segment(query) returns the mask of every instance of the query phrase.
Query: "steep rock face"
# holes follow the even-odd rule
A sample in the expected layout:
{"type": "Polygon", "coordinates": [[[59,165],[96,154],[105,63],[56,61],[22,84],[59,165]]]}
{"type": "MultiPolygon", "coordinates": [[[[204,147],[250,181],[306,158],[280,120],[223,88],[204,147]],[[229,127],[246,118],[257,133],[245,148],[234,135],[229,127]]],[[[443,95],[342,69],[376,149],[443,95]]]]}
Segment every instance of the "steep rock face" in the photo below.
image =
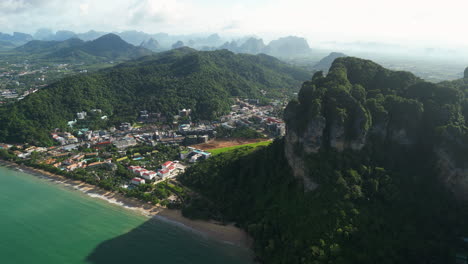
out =
{"type": "Polygon", "coordinates": [[[354,120],[351,125],[351,130],[354,135],[348,142],[347,147],[351,148],[351,149],[356,151],[360,150],[364,147],[366,143],[367,137],[371,128],[369,128],[370,122],[371,124],[371,119],[369,118],[369,114],[363,107],[359,107],[356,111],[356,116],[354,120]]]}
{"type": "Polygon", "coordinates": [[[286,140],[293,150],[295,146],[296,148],[306,153],[307,154],[316,153],[320,150],[322,143],[324,130],[326,126],[326,121],[324,117],[320,116],[315,118],[308,123],[304,133],[300,134],[293,129],[288,128],[286,135],[286,140]]]}
{"type": "Polygon", "coordinates": [[[60,41],[62,41],[73,38],[76,38],[77,36],[74,32],[70,31],[62,30],[61,31],[57,31],[53,40],[60,41]]]}
{"type": "Polygon", "coordinates": [[[221,47],[220,45],[220,49],[226,49],[233,52],[238,52],[239,47],[238,46],[236,41],[232,41],[230,42],[225,42],[221,47]]]}
{"type": "Polygon", "coordinates": [[[468,151],[467,153],[468,145],[468,127],[458,127],[451,125],[439,129],[439,136],[440,140],[434,149],[436,155],[437,165],[439,172],[440,179],[444,185],[456,195],[460,199],[468,200],[468,151]]]}
{"type": "Polygon", "coordinates": [[[0,32],[0,40],[10,42],[16,45],[22,45],[28,42],[33,40],[32,36],[28,34],[18,32],[14,32],[13,35],[5,34],[0,32]]]}
{"type": "Polygon", "coordinates": [[[392,130],[390,134],[390,139],[393,141],[403,145],[409,145],[414,144],[414,140],[410,139],[405,129],[401,128],[401,129],[392,130]]]}
{"type": "Polygon", "coordinates": [[[242,44],[239,48],[239,52],[251,54],[257,54],[263,52],[264,48],[265,48],[265,44],[264,44],[262,39],[249,38],[247,41],[242,44]]]}
{"type": "Polygon", "coordinates": [[[309,172],[304,161],[305,153],[300,153],[302,145],[307,153],[315,153],[319,151],[320,147],[317,143],[321,141],[323,128],[325,127],[325,122],[319,119],[317,122],[311,123],[306,131],[306,135],[301,137],[297,135],[295,131],[290,131],[286,134],[285,155],[289,164],[293,171],[295,177],[302,180],[305,190],[313,190],[317,188],[318,184],[308,177],[309,172]]]}
{"type": "Polygon", "coordinates": [[[162,48],[158,41],[152,38],[148,39],[150,40],[143,41],[140,45],[140,47],[148,49],[154,51],[161,51],[162,49],[162,48]]]}
{"type": "Polygon", "coordinates": [[[346,141],[345,140],[345,129],[344,125],[346,121],[342,119],[339,119],[332,121],[330,128],[329,143],[331,148],[335,149],[340,152],[342,152],[345,148],[346,141]]]}
{"type": "Polygon", "coordinates": [[[468,200],[468,167],[463,167],[457,166],[453,158],[447,151],[442,148],[440,148],[436,151],[438,159],[437,166],[440,171],[440,178],[447,188],[451,190],[455,195],[461,199],[468,200]]]}
{"type": "Polygon", "coordinates": [[[323,149],[330,149],[340,152],[347,150],[358,151],[365,151],[367,145],[378,146],[383,149],[376,151],[385,151],[387,147],[395,144],[409,148],[427,149],[431,145],[434,153],[424,153],[424,155],[435,155],[440,171],[441,181],[451,190],[459,196],[468,197],[468,164],[454,161],[456,157],[466,156],[467,134],[463,112],[464,95],[452,87],[457,83],[444,87],[424,82],[408,73],[389,71],[369,61],[348,57],[335,60],[327,77],[320,73],[315,74],[311,81],[304,83],[299,95],[298,101],[291,102],[285,110],[285,119],[287,127],[287,134],[285,138],[285,150],[286,156],[297,178],[302,178],[306,191],[315,189],[318,185],[310,176],[307,167],[303,160],[308,156],[319,152],[323,149]],[[439,146],[450,146],[451,151],[442,151],[439,146]],[[444,130],[442,137],[438,136],[444,130]]]}
{"type": "Polygon", "coordinates": [[[172,49],[177,49],[185,46],[184,42],[180,41],[178,41],[172,45],[172,49]]]}
{"type": "Polygon", "coordinates": [[[272,41],[265,47],[264,51],[265,53],[273,56],[286,57],[292,57],[306,54],[310,53],[310,48],[306,40],[303,38],[292,36],[285,37],[272,41]]]}
{"type": "Polygon", "coordinates": [[[346,57],[347,55],[337,52],[332,52],[327,56],[320,60],[313,68],[316,70],[321,71],[328,72],[334,60],[341,57],[346,57]]]}

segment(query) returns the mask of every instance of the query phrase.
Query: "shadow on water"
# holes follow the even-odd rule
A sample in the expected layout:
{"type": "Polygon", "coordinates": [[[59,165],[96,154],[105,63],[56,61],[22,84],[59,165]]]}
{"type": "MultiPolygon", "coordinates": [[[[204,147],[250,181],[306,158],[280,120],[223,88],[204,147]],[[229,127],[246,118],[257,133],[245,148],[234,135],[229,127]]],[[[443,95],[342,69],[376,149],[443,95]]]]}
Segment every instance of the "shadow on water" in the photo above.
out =
{"type": "Polygon", "coordinates": [[[106,241],[97,246],[90,255],[86,257],[86,262],[94,264],[123,263],[174,263],[179,264],[189,263],[193,264],[200,263],[206,264],[211,263],[236,264],[241,264],[253,263],[252,257],[249,251],[245,249],[214,241],[192,232],[168,223],[153,219],[151,219],[127,233],[106,241]]]}

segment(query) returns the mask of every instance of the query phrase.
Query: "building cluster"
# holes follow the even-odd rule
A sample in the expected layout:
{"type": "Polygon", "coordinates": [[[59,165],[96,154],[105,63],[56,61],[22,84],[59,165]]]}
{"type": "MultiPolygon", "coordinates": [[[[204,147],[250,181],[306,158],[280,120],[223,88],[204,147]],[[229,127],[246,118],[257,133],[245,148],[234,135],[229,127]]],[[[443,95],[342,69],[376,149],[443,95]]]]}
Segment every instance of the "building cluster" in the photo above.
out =
{"type": "Polygon", "coordinates": [[[42,162],[45,164],[51,165],[57,168],[68,171],[73,171],[79,168],[103,168],[112,171],[117,169],[117,165],[113,163],[111,158],[105,159],[99,158],[99,153],[77,153],[73,155],[68,152],[62,152],[56,149],[48,151],[48,158],[42,162]]]}
{"type": "Polygon", "coordinates": [[[175,162],[171,161],[167,161],[161,165],[161,170],[160,168],[157,172],[149,170],[148,170],[139,166],[129,166],[128,169],[133,173],[137,175],[137,177],[133,178],[131,182],[136,185],[144,184],[146,182],[145,179],[150,181],[158,179],[159,180],[165,180],[165,179],[173,177],[177,175],[175,172],[177,168],[177,164],[175,162]]]}
{"type": "MultiPolygon", "coordinates": [[[[13,152],[16,156],[25,159],[34,157],[34,161],[49,165],[61,170],[71,172],[81,169],[78,173],[85,172],[86,177],[96,177],[100,180],[116,177],[123,188],[134,188],[138,185],[149,183],[155,184],[168,179],[172,179],[184,171],[187,165],[211,158],[211,153],[195,147],[189,146],[206,142],[215,137],[220,126],[230,129],[237,127],[246,127],[272,135],[279,136],[284,135],[284,122],[274,114],[279,110],[273,105],[263,106],[259,105],[259,100],[250,100],[237,100],[230,113],[219,120],[191,122],[191,109],[183,109],[169,122],[159,122],[166,117],[160,114],[141,110],[139,119],[144,121],[135,124],[125,123],[106,129],[93,130],[86,128],[90,119],[104,118],[104,113],[99,109],[95,109],[77,112],[74,120],[69,122],[70,127],[65,131],[55,130],[49,136],[59,144],[49,148],[40,148],[28,146],[14,146],[18,149],[13,152]],[[168,161],[157,167],[163,159],[173,159],[175,152],[173,148],[147,148],[142,145],[155,146],[159,144],[177,146],[184,150],[179,153],[181,163],[174,161],[168,161]],[[123,166],[132,172],[131,180],[120,176],[117,172],[123,166]],[[165,149],[171,150],[167,153],[158,153],[165,149]],[[39,156],[35,152],[41,153],[39,156]]],[[[13,146],[0,144],[0,149],[9,149],[13,146]]]]}
{"type": "Polygon", "coordinates": [[[191,163],[194,163],[198,161],[208,159],[210,156],[211,158],[211,153],[198,149],[192,147],[188,147],[187,150],[180,152],[180,158],[183,160],[187,160],[191,163]]]}
{"type": "Polygon", "coordinates": [[[53,139],[62,145],[72,144],[77,143],[79,142],[77,138],[75,136],[68,132],[64,132],[62,133],[52,133],[51,135],[53,139]]]}
{"type": "Polygon", "coordinates": [[[82,65],[77,65],[61,64],[50,66],[43,66],[42,63],[36,64],[29,62],[22,62],[20,63],[5,63],[1,64],[0,73],[0,103],[12,102],[14,101],[21,100],[43,88],[52,81],[69,74],[78,73],[82,71],[82,65]]]}
{"type": "Polygon", "coordinates": [[[279,103],[263,106],[258,105],[259,100],[255,99],[249,99],[241,100],[237,99],[236,104],[231,106],[231,112],[227,115],[221,117],[221,126],[226,129],[233,129],[237,127],[246,127],[261,131],[275,137],[280,137],[285,135],[285,125],[283,120],[276,116],[275,106],[279,103]]]}
{"type": "MultiPolygon", "coordinates": [[[[232,107],[232,112],[221,118],[221,123],[217,121],[211,121],[191,122],[190,118],[183,119],[180,117],[190,117],[191,109],[181,109],[172,124],[162,124],[158,123],[149,125],[133,127],[131,123],[123,122],[118,128],[112,127],[108,130],[104,130],[92,131],[88,129],[81,129],[74,135],[64,132],[56,132],[52,134],[52,138],[64,146],[71,144],[85,144],[89,147],[95,146],[101,148],[110,145],[114,145],[117,149],[122,150],[141,144],[153,146],[158,144],[173,145],[182,145],[187,146],[205,143],[211,139],[216,137],[216,130],[219,125],[230,130],[236,127],[248,127],[272,136],[282,136],[285,132],[285,126],[283,121],[274,115],[275,111],[274,105],[258,106],[259,100],[255,99],[243,100],[238,99],[232,107]]],[[[93,109],[88,112],[84,111],[76,113],[77,120],[68,122],[71,127],[81,120],[87,118],[90,114],[102,116],[103,112],[99,109],[93,109]]],[[[140,112],[140,119],[152,119],[153,117],[160,118],[161,114],[144,110],[140,112]]]]}
{"type": "MultiPolygon", "coordinates": [[[[31,155],[33,152],[42,153],[47,152],[47,148],[42,147],[30,146],[28,147],[22,151],[17,150],[13,152],[14,154],[20,158],[25,159],[31,157],[31,155]]],[[[6,146],[8,150],[8,146],[9,145],[4,145],[5,148],[6,146]]],[[[1,146],[0,149],[2,149],[1,146]]]]}
{"type": "Polygon", "coordinates": [[[128,167],[128,169],[135,174],[143,178],[148,180],[152,180],[157,177],[157,173],[153,171],[147,170],[139,166],[132,166],[128,167]]]}
{"type": "Polygon", "coordinates": [[[159,112],[153,113],[155,112],[150,112],[146,110],[143,110],[142,112],[141,110],[138,119],[138,121],[146,123],[154,123],[158,122],[163,123],[167,121],[167,117],[161,113],[159,112]]]}
{"type": "Polygon", "coordinates": [[[12,146],[13,145],[5,144],[0,143],[0,150],[7,150],[11,148],[12,146]]]}

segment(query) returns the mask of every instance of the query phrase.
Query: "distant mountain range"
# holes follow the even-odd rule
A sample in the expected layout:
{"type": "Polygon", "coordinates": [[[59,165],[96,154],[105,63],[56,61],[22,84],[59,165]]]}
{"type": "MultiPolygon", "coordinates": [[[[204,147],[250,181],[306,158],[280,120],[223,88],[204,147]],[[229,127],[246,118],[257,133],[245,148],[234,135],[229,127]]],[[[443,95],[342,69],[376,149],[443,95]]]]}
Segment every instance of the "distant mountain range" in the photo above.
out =
{"type": "Polygon", "coordinates": [[[144,48],[157,52],[165,50],[163,48],[158,41],[152,38],[148,39],[150,40],[143,41],[140,45],[140,47],[144,48]]]}
{"type": "Polygon", "coordinates": [[[218,48],[222,49],[227,49],[234,52],[238,53],[257,54],[262,53],[281,58],[287,58],[305,56],[310,55],[312,51],[307,42],[304,38],[297,37],[293,36],[288,36],[271,41],[268,45],[265,45],[262,39],[258,39],[253,37],[249,38],[243,42],[237,43],[239,42],[233,41],[224,43],[223,45],[218,48]]]}
{"type": "MultiPolygon", "coordinates": [[[[300,37],[290,36],[271,41],[269,44],[265,44],[262,39],[251,37],[242,38],[235,40],[227,41],[217,34],[213,34],[206,36],[198,35],[194,34],[190,35],[170,35],[166,33],[149,34],[144,32],[136,31],[125,31],[120,33],[112,32],[123,40],[135,46],[140,46],[157,52],[164,51],[185,46],[200,50],[210,50],[227,49],[233,52],[238,53],[256,54],[263,53],[281,58],[296,57],[310,54],[311,50],[306,40],[300,37]]],[[[6,41],[12,44],[4,45],[0,45],[0,50],[5,50],[12,49],[16,46],[20,46],[32,40],[47,41],[64,41],[75,38],[85,41],[90,41],[95,40],[109,33],[96,31],[92,30],[84,33],[77,33],[65,30],[54,32],[48,29],[41,29],[32,35],[16,32],[12,35],[0,33],[0,41],[6,41]]]]}
{"type": "Polygon", "coordinates": [[[124,41],[118,36],[114,34],[107,34],[91,41],[84,41],[77,38],[73,38],[62,41],[48,41],[34,40],[14,49],[19,55],[30,56],[36,59],[40,59],[69,61],[84,60],[88,61],[117,60],[124,60],[133,59],[152,54],[151,50],[141,47],[136,47],[124,41]]]}
{"type": "Polygon", "coordinates": [[[14,49],[16,47],[13,43],[6,41],[4,41],[0,40],[0,51],[6,51],[14,49]]]}
{"type": "Polygon", "coordinates": [[[328,72],[332,64],[335,60],[335,59],[343,57],[347,57],[347,55],[342,53],[336,52],[332,52],[327,56],[322,59],[314,66],[313,67],[314,70],[319,71],[328,72]]]}
{"type": "Polygon", "coordinates": [[[23,33],[18,32],[14,32],[12,35],[6,34],[0,32],[0,41],[5,41],[10,43],[16,46],[21,45],[30,41],[34,39],[33,38],[31,35],[23,33]]]}

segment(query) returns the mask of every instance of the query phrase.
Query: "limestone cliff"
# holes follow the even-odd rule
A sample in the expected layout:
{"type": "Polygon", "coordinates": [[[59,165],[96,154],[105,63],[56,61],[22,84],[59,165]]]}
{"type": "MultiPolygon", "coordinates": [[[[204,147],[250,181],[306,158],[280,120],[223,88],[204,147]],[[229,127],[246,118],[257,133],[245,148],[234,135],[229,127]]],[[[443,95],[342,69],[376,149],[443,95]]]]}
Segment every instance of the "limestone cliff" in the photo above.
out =
{"type": "Polygon", "coordinates": [[[438,159],[437,166],[440,171],[440,178],[444,185],[449,189],[453,191],[453,193],[461,199],[468,199],[468,167],[464,166],[464,167],[457,165],[452,155],[451,155],[445,150],[440,148],[436,151],[438,159]]]}
{"type": "MultiPolygon", "coordinates": [[[[358,152],[363,151],[367,145],[379,146],[384,152],[386,147],[395,144],[412,148],[423,146],[431,146],[433,153],[437,158],[442,181],[451,190],[457,193],[468,192],[468,167],[466,163],[454,162],[455,156],[461,155],[441,150],[440,146],[444,146],[444,138],[463,138],[468,134],[463,113],[464,95],[452,86],[446,87],[427,83],[409,73],[391,71],[369,61],[349,57],[336,59],[326,77],[320,72],[315,74],[311,81],[304,83],[296,101],[292,101],[285,110],[285,118],[287,129],[285,140],[285,155],[296,177],[302,179],[306,190],[314,190],[318,185],[308,170],[307,165],[304,161],[308,155],[312,155],[323,150],[333,150],[339,152],[349,150],[358,152]],[[440,137],[440,132],[447,124],[458,127],[457,133],[449,129],[444,131],[444,137],[440,137]]],[[[449,149],[460,148],[468,149],[465,143],[456,143],[449,149]]]]}

